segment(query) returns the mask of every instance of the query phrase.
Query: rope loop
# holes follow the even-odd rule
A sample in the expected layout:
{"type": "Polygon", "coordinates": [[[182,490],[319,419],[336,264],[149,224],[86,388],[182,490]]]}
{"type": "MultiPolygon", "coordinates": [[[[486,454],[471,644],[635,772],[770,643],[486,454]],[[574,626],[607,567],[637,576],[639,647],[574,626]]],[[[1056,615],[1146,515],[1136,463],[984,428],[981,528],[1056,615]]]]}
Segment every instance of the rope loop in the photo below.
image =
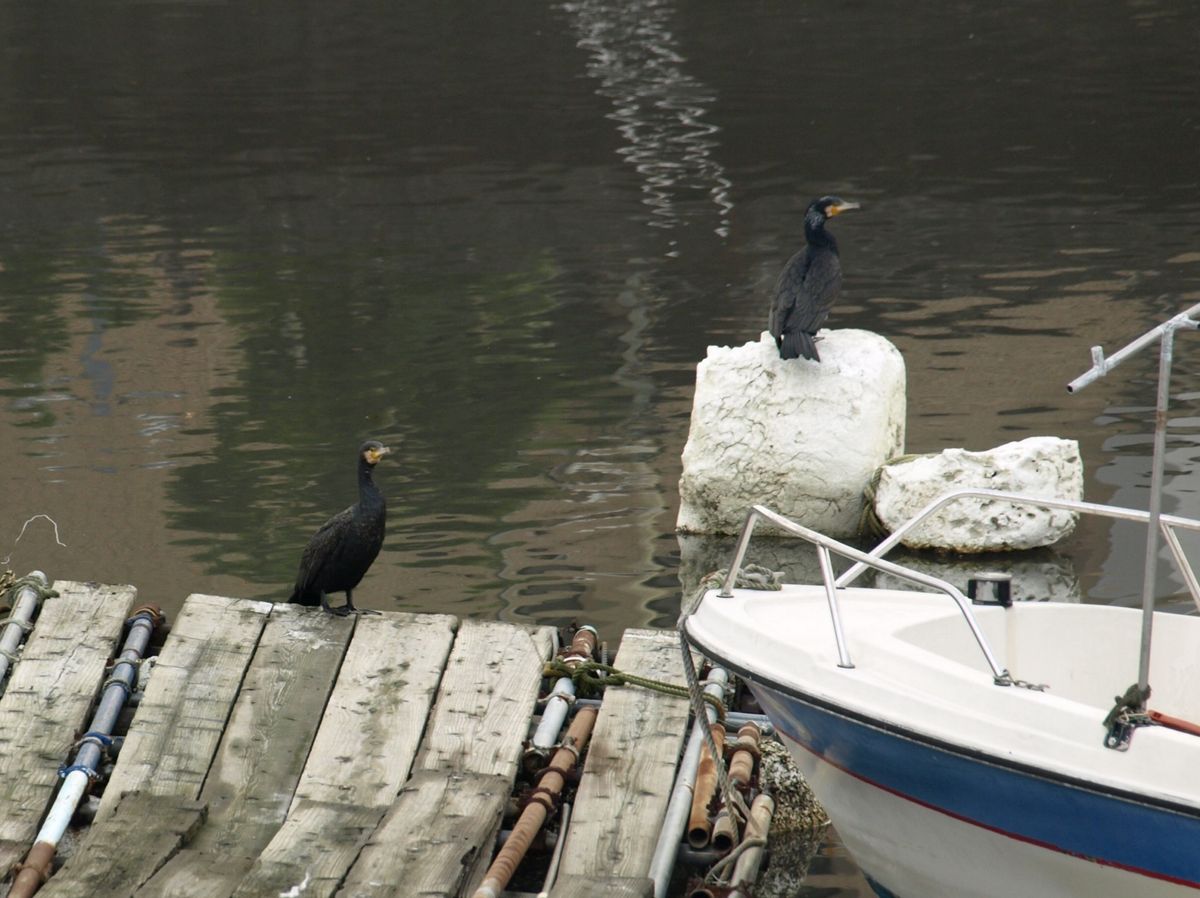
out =
{"type": "MultiPolygon", "coordinates": [[[[598,662],[588,661],[569,666],[556,658],[544,664],[543,676],[550,678],[570,678],[575,685],[577,696],[590,697],[601,694],[606,688],[614,686],[636,686],[663,694],[681,698],[688,698],[690,694],[688,686],[664,682],[622,671],[611,665],[598,662]]],[[[719,720],[724,720],[726,713],[724,703],[717,697],[705,694],[704,698],[716,708],[719,720]]]]}
{"type": "Polygon", "coordinates": [[[6,593],[10,604],[14,603],[17,592],[24,588],[29,588],[37,594],[39,603],[49,598],[59,597],[59,592],[37,578],[27,575],[13,580],[6,593]]]}
{"type": "Polygon", "coordinates": [[[16,618],[10,615],[0,620],[0,629],[4,628],[10,625],[16,625],[27,634],[34,628],[32,622],[16,618]]]}

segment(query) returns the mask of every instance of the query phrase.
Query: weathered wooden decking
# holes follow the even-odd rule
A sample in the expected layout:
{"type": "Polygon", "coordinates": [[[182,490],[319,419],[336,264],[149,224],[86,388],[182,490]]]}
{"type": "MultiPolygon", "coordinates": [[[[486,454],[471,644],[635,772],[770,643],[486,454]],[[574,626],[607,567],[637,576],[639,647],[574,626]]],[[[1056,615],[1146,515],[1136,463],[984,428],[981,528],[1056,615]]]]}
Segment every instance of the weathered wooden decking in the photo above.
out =
{"type": "MultiPolygon", "coordinates": [[[[549,630],[435,615],[392,614],[346,619],[288,605],[193,594],[171,627],[92,825],[41,893],[50,898],[76,896],[206,898],[421,895],[470,896],[487,866],[515,778],[553,635],[549,630]]],[[[73,742],[85,728],[134,594],[132,588],[58,582],[59,597],[48,599],[0,704],[0,880],[26,855],[55,790],[59,765],[70,762],[73,742]]],[[[585,764],[554,895],[649,895],[647,870],[665,811],[688,718],[687,701],[643,690],[615,689],[605,699],[585,764]]],[[[616,661],[625,670],[677,682],[683,679],[678,646],[672,633],[633,629],[624,634],[616,661]]]]}

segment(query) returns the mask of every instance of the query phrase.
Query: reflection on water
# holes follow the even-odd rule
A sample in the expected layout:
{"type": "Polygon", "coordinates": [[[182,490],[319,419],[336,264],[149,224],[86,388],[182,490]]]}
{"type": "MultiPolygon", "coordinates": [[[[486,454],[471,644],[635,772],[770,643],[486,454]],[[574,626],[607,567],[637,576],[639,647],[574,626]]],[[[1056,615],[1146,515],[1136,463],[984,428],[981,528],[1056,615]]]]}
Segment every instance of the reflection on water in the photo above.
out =
{"type": "MultiPolygon", "coordinates": [[[[650,226],[673,229],[688,225],[677,206],[680,196],[689,192],[707,194],[715,208],[717,223],[713,232],[722,237],[729,236],[732,183],[715,157],[718,127],[706,120],[715,93],[684,71],[686,61],[671,24],[677,13],[670,0],[639,0],[630,3],[607,0],[575,0],[562,5],[579,37],[579,45],[591,54],[587,72],[602,83],[599,92],[613,101],[613,110],[608,116],[616,121],[625,144],[617,153],[636,170],[642,180],[643,201],[651,210],[650,226]]],[[[676,247],[667,254],[678,256],[676,247]]]]}
{"type": "Polygon", "coordinates": [[[863,898],[876,898],[876,894],[856,866],[841,841],[836,831],[831,827],[825,842],[810,865],[808,874],[801,889],[793,898],[863,898]]]}

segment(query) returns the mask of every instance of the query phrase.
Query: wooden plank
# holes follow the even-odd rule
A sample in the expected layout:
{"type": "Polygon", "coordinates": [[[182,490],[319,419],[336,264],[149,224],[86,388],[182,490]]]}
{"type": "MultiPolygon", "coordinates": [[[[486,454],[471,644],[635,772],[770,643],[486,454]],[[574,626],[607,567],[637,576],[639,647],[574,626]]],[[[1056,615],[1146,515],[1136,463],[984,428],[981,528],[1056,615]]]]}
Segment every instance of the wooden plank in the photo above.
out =
{"type": "Polygon", "coordinates": [[[503,807],[511,792],[512,780],[502,775],[418,770],[406,784],[398,800],[362,852],[337,894],[341,898],[378,898],[419,895],[423,898],[456,898],[476,886],[491,859],[493,843],[501,821],[503,807]]]}
{"type": "Polygon", "coordinates": [[[653,880],[649,878],[610,878],[567,876],[559,876],[550,892],[550,898],[595,898],[600,895],[606,898],[653,898],[653,880]]]}
{"type": "Polygon", "coordinates": [[[278,893],[304,882],[304,898],[332,894],[358,855],[363,844],[394,801],[410,771],[453,642],[458,620],[449,616],[402,613],[360,618],[287,818],[235,894],[247,896],[278,893]]]}
{"type": "Polygon", "coordinates": [[[197,800],[255,646],[272,605],[268,603],[194,594],[189,596],[164,645],[128,733],[117,764],[102,797],[97,816],[97,824],[111,814],[122,794],[138,791],[197,800]]]}
{"type": "MultiPolygon", "coordinates": [[[[689,700],[634,687],[618,687],[607,690],[592,737],[578,790],[560,869],[563,876],[637,878],[647,876],[671,792],[689,717],[689,700]]],[[[675,684],[685,682],[678,636],[674,631],[628,630],[624,634],[615,663],[620,670],[675,684]]]]}
{"type": "Polygon", "coordinates": [[[287,604],[275,605],[264,629],[200,798],[209,805],[208,821],[193,845],[200,850],[257,856],[285,818],[355,626],[353,617],[339,617],[287,604]]]}
{"type": "Polygon", "coordinates": [[[530,629],[509,624],[466,620],[459,628],[412,778],[351,869],[340,895],[456,895],[477,885],[490,861],[503,809],[511,792],[546,661],[553,647],[553,631],[548,628],[530,629]]]}
{"type": "Polygon", "coordinates": [[[452,616],[396,613],[361,617],[296,792],[296,799],[359,806],[389,807],[410,772],[459,622],[452,616]]]}
{"type": "Polygon", "coordinates": [[[328,898],[335,893],[366,842],[378,825],[386,810],[379,807],[361,807],[303,799],[294,805],[278,835],[259,857],[248,874],[232,894],[234,898],[259,898],[263,896],[300,895],[304,898],[328,898]]]}
{"type": "Polygon", "coordinates": [[[134,893],[137,898],[186,896],[190,898],[228,898],[255,860],[246,856],[191,849],[181,851],[172,858],[153,877],[134,893]]]}
{"type": "Polygon", "coordinates": [[[47,599],[0,703],[0,880],[27,852],[57,788],[59,766],[69,762],[74,740],[86,728],[92,708],[104,680],[107,662],[116,652],[123,625],[137,591],[131,586],[108,586],[59,580],[55,585],[60,596],[47,599]]]}
{"type": "Polygon", "coordinates": [[[204,805],[198,802],[134,793],[124,796],[114,811],[107,826],[91,828],[72,856],[38,893],[45,898],[127,898],[189,840],[204,819],[204,805]]]}
{"type": "Polygon", "coordinates": [[[514,780],[540,685],[543,665],[553,647],[553,631],[549,628],[528,629],[509,624],[469,620],[462,623],[444,675],[434,712],[415,769],[502,775],[514,780]]]}
{"type": "Polygon", "coordinates": [[[174,898],[216,898],[229,895],[283,822],[355,624],[353,617],[338,617],[292,605],[278,604],[271,609],[200,797],[208,806],[208,819],[188,850],[178,853],[138,892],[138,896],[170,896],[174,898]]]}

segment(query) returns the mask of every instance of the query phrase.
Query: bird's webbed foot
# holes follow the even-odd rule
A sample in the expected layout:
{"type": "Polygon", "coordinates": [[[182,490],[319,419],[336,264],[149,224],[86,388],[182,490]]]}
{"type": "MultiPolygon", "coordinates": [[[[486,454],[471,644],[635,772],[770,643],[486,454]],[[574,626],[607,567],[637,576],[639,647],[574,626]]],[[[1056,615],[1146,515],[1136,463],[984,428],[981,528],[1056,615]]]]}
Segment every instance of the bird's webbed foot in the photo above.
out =
{"type": "Polygon", "coordinates": [[[345,617],[357,611],[349,600],[345,605],[337,606],[330,606],[326,595],[322,592],[321,599],[321,606],[324,611],[332,615],[345,617]]]}
{"type": "Polygon", "coordinates": [[[347,591],[346,596],[346,604],[335,609],[328,609],[335,613],[342,615],[377,615],[381,612],[369,609],[359,609],[353,604],[351,592],[347,591]]]}

